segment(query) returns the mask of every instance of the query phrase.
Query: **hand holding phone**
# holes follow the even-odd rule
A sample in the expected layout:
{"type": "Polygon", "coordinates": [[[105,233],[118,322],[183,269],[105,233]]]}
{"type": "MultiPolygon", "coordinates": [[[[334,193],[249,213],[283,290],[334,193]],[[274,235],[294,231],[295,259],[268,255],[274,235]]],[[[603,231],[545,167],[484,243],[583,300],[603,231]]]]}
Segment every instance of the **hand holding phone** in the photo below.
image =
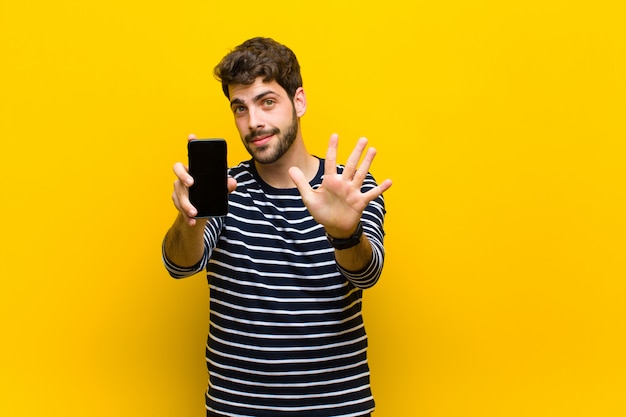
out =
{"type": "Polygon", "coordinates": [[[195,182],[189,188],[189,201],[197,210],[196,218],[204,218],[225,216],[228,212],[227,148],[225,139],[193,139],[188,142],[189,173],[195,182]]]}

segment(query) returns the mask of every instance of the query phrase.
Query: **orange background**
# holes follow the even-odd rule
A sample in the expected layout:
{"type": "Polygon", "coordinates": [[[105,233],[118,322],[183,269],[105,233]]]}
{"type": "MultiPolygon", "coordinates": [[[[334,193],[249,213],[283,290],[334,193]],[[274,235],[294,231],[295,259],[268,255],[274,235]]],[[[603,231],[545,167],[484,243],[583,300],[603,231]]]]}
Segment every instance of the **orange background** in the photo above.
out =
{"type": "Polygon", "coordinates": [[[204,345],[208,323],[208,292],[202,275],[175,282],[160,265],[160,242],[176,213],[170,201],[173,163],[186,158],[186,135],[225,137],[229,142],[231,165],[247,157],[239,141],[227,104],[210,71],[223,55],[246,38],[258,35],[273,37],[293,48],[302,63],[308,110],[302,123],[310,151],[323,156],[329,134],[339,132],[344,159],[359,135],[368,137],[379,153],[371,172],[380,180],[392,177],[395,186],[387,193],[387,265],[381,281],[364,296],[377,417],[420,416],[626,416],[626,197],[626,34],[624,1],[538,1],[510,2],[446,0],[441,2],[309,1],[241,2],[13,1],[0,0],[0,137],[2,141],[1,293],[0,406],[1,416],[202,416],[206,380],[204,345]]]}

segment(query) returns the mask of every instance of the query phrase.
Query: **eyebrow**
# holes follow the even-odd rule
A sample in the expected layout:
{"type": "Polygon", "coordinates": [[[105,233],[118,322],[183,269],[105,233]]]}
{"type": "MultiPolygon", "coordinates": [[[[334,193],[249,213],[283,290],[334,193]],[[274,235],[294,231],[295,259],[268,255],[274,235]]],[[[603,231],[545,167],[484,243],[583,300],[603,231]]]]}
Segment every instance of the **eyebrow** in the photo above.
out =
{"type": "MultiPolygon", "coordinates": [[[[270,94],[277,94],[272,90],[267,90],[253,97],[252,101],[255,102],[270,94]]],[[[231,107],[236,104],[245,104],[245,102],[238,98],[234,98],[230,103],[231,107]]]]}

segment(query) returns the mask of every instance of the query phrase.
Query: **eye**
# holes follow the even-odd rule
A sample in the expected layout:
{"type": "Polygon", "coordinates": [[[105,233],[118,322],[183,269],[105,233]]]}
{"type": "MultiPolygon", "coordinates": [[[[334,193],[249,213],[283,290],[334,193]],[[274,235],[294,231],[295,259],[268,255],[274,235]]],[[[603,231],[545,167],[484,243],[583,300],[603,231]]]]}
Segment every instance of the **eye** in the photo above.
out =
{"type": "Polygon", "coordinates": [[[245,112],[247,107],[240,105],[238,106],[234,106],[232,109],[235,114],[240,114],[245,112]]]}
{"type": "Polygon", "coordinates": [[[276,102],[272,99],[265,99],[264,102],[263,102],[266,107],[272,107],[276,102]]]}

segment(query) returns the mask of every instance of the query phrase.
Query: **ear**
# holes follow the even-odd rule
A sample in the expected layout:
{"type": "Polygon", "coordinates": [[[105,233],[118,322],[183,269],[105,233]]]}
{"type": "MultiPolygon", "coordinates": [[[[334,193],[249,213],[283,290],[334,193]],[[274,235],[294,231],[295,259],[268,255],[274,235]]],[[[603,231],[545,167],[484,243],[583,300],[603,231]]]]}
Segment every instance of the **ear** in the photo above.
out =
{"type": "Polygon", "coordinates": [[[293,101],[295,110],[298,118],[304,115],[306,111],[306,96],[303,88],[299,87],[296,91],[294,95],[293,101]]]}

